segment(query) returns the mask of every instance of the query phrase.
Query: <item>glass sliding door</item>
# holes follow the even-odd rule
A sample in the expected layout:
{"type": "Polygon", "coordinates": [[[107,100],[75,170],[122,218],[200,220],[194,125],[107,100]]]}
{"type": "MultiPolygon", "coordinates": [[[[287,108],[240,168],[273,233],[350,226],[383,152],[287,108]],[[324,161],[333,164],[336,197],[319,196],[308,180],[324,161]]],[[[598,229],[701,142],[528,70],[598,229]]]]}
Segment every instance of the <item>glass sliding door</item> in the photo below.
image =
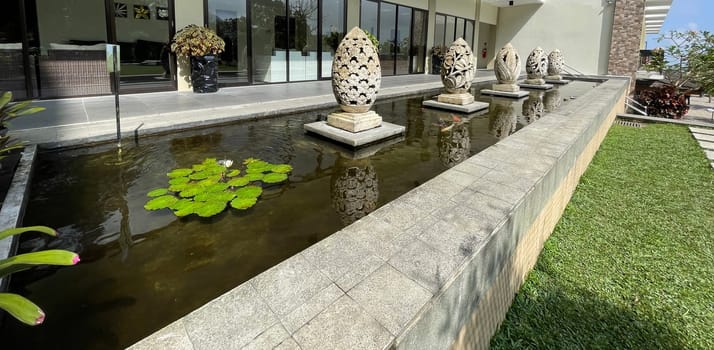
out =
{"type": "Polygon", "coordinates": [[[321,78],[331,78],[331,67],[334,53],[345,34],[345,0],[322,0],[322,9],[321,14],[322,18],[321,25],[321,78]]]}
{"type": "Polygon", "coordinates": [[[289,44],[288,48],[289,62],[289,80],[293,81],[316,80],[318,76],[318,47],[317,43],[318,33],[318,0],[289,0],[289,14],[290,24],[288,28],[289,44]]]}
{"type": "Polygon", "coordinates": [[[287,17],[287,3],[282,0],[251,0],[250,19],[251,23],[252,73],[252,82],[255,84],[281,82],[287,82],[287,57],[289,44],[288,39],[289,28],[295,28],[295,19],[287,17]]]}
{"type": "Polygon", "coordinates": [[[120,91],[127,92],[168,90],[174,87],[174,76],[169,45],[172,35],[169,12],[173,4],[169,5],[169,0],[152,0],[139,3],[116,2],[113,10],[114,16],[115,38],[114,42],[120,46],[121,71],[120,76],[120,91]]]}
{"type": "Polygon", "coordinates": [[[447,48],[451,46],[451,45],[455,39],[455,17],[451,16],[447,16],[446,18],[445,33],[444,44],[447,48]]]}
{"type": "Polygon", "coordinates": [[[207,0],[207,11],[208,27],[214,30],[225,42],[225,51],[220,55],[219,70],[219,81],[221,85],[235,85],[246,84],[249,82],[248,71],[248,52],[247,19],[246,0],[207,0]]]}
{"type": "Polygon", "coordinates": [[[464,38],[466,42],[470,45],[473,45],[474,22],[475,21],[472,21],[466,20],[464,38]]]}
{"type": "Polygon", "coordinates": [[[413,12],[413,23],[412,27],[410,56],[411,66],[411,73],[424,73],[426,54],[426,48],[428,12],[415,9],[413,12]]]}
{"type": "Polygon", "coordinates": [[[377,38],[379,27],[378,28],[379,21],[379,3],[367,0],[362,0],[361,4],[360,17],[360,28],[369,32],[377,38]]]}
{"type": "Polygon", "coordinates": [[[465,20],[462,18],[456,18],[456,29],[455,40],[459,38],[464,38],[464,36],[465,20]]]}
{"type": "Polygon", "coordinates": [[[396,37],[396,25],[397,5],[386,3],[380,3],[379,22],[379,32],[378,39],[380,42],[380,61],[383,76],[394,75],[395,67],[396,37]]]}
{"type": "Polygon", "coordinates": [[[396,68],[396,74],[406,74],[410,73],[410,61],[409,61],[411,41],[412,15],[412,10],[410,7],[400,6],[398,8],[397,28],[396,33],[396,62],[395,60],[396,68]]]}
{"type": "Polygon", "coordinates": [[[32,97],[31,92],[28,96],[28,83],[32,86],[32,76],[27,80],[25,65],[25,60],[23,57],[23,14],[21,1],[9,1],[4,4],[3,11],[0,11],[0,92],[10,91],[15,98],[25,98],[32,97]]]}

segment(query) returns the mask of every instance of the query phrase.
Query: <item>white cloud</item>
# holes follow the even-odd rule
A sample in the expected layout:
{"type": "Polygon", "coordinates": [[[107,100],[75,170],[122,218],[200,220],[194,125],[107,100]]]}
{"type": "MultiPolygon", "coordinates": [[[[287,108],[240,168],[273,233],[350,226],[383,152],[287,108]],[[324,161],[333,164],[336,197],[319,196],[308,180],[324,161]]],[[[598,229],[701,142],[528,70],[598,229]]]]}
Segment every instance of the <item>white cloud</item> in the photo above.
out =
{"type": "Polygon", "coordinates": [[[699,27],[697,23],[693,22],[689,22],[687,25],[689,30],[698,31],[699,27]]]}

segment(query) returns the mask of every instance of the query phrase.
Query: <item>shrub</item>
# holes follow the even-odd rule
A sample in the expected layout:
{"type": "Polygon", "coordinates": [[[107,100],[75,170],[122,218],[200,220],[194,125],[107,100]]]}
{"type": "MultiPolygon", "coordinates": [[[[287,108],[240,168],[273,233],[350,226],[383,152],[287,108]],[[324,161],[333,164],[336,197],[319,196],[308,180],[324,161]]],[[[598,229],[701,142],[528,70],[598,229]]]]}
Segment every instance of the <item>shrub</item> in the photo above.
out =
{"type": "Polygon", "coordinates": [[[646,106],[648,114],[652,116],[674,119],[681,119],[688,111],[688,107],[685,100],[685,96],[676,92],[675,88],[670,86],[665,86],[642,91],[637,95],[636,100],[646,106]]]}
{"type": "Polygon", "coordinates": [[[220,54],[225,48],[225,41],[220,37],[211,29],[191,24],[178,31],[174,36],[171,46],[171,50],[177,54],[183,56],[200,56],[220,54]]]}

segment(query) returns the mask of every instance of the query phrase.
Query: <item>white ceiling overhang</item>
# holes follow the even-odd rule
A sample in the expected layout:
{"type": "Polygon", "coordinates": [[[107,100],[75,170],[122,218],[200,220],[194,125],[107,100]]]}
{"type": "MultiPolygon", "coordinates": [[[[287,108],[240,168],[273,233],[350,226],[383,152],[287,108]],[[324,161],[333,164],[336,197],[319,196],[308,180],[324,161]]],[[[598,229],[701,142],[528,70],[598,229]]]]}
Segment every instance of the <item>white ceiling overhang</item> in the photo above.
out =
{"type": "Polygon", "coordinates": [[[645,0],[645,9],[644,22],[646,34],[658,34],[667,16],[672,4],[672,0],[645,0]]]}

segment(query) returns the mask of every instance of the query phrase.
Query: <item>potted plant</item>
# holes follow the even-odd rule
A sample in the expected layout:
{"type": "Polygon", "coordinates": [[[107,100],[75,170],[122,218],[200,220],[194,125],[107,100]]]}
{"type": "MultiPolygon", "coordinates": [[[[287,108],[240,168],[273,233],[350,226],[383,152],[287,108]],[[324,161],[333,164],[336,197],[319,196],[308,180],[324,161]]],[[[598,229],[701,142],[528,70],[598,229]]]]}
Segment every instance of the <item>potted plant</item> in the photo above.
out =
{"type": "Polygon", "coordinates": [[[178,55],[190,58],[191,68],[191,82],[193,87],[193,91],[199,93],[216,92],[218,89],[217,63],[218,59],[216,55],[224,51],[225,43],[215,32],[208,28],[191,24],[185,27],[175,34],[171,44],[171,50],[178,55]]]}

